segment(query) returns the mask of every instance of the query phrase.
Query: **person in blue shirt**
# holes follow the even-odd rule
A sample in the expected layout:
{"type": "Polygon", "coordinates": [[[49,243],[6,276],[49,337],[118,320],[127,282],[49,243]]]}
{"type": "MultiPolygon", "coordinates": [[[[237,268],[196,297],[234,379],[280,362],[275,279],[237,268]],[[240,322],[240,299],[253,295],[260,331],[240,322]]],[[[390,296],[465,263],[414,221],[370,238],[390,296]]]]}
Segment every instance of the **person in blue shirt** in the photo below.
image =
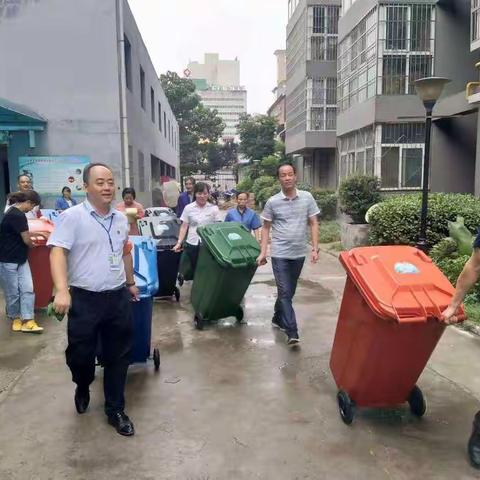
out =
{"type": "Polygon", "coordinates": [[[257,213],[251,209],[247,207],[249,199],[249,193],[245,192],[239,192],[236,197],[237,201],[237,207],[229,210],[225,219],[225,222],[238,222],[245,226],[249,231],[254,233],[255,237],[259,241],[260,228],[262,227],[262,223],[257,213]]]}
{"type": "Polygon", "coordinates": [[[178,219],[182,216],[183,211],[186,206],[194,201],[194,193],[193,193],[195,185],[195,180],[192,176],[185,179],[185,191],[180,194],[177,205],[176,212],[178,219]]]}
{"type": "Polygon", "coordinates": [[[71,195],[72,195],[71,190],[69,187],[65,186],[62,190],[62,197],[58,198],[55,203],[55,209],[58,210],[67,210],[67,209],[77,205],[77,203],[75,199],[73,199],[71,195]]]}

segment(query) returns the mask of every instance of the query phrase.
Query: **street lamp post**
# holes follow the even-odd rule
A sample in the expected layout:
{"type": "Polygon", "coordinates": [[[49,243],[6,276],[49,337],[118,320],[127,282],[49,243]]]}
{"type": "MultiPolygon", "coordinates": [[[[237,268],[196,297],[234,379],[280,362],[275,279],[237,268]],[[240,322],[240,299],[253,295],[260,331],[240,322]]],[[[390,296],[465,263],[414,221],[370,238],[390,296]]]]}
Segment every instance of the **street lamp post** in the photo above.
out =
{"type": "Polygon", "coordinates": [[[433,109],[445,86],[451,80],[440,77],[427,77],[415,81],[415,87],[417,94],[422,101],[426,110],[425,139],[424,155],[423,178],[422,195],[421,218],[420,234],[416,247],[425,252],[427,249],[427,224],[428,202],[430,167],[430,153],[432,118],[433,109]]]}

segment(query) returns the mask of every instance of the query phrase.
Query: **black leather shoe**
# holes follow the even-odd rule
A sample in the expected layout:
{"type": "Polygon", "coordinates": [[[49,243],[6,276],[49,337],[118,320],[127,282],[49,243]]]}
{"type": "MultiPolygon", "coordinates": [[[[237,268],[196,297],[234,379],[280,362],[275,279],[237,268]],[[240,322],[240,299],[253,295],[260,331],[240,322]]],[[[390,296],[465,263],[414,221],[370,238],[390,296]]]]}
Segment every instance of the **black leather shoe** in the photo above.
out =
{"type": "Polygon", "coordinates": [[[75,393],[74,402],[75,400],[75,406],[78,413],[81,414],[85,413],[89,405],[90,399],[89,389],[83,389],[77,386],[75,393]]]}
{"type": "Polygon", "coordinates": [[[114,427],[120,435],[127,436],[134,436],[134,426],[128,416],[123,412],[118,412],[108,416],[108,423],[114,427]]]}
{"type": "Polygon", "coordinates": [[[472,433],[468,443],[468,453],[470,461],[473,467],[480,470],[480,412],[477,412],[474,419],[472,433]]]}

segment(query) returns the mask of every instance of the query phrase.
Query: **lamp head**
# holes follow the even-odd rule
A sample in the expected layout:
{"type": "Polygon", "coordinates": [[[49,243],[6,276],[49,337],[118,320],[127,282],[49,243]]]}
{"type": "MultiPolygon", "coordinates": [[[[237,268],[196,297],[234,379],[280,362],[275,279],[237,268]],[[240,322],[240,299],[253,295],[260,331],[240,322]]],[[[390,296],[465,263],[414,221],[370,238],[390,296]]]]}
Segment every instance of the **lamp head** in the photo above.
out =
{"type": "Polygon", "coordinates": [[[433,107],[441,95],[445,85],[451,82],[451,80],[441,77],[427,77],[415,81],[414,83],[417,94],[420,98],[424,104],[427,109],[433,109],[433,107]]]}

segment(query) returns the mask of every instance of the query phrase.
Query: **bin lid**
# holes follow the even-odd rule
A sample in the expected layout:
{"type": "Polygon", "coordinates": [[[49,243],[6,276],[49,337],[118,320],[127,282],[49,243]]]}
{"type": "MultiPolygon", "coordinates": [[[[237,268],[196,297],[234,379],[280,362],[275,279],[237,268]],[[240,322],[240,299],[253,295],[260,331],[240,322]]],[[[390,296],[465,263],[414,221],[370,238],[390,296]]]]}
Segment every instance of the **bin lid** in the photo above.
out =
{"type": "MultiPolygon", "coordinates": [[[[455,290],[447,278],[426,254],[416,248],[408,246],[380,246],[378,247],[362,247],[341,253],[340,260],[347,272],[370,307],[377,315],[383,318],[392,318],[401,323],[408,323],[425,322],[430,318],[440,319],[444,309],[448,307],[455,290]]],[[[462,307],[460,314],[465,315],[462,307]]]]}
{"type": "Polygon", "coordinates": [[[220,265],[225,267],[242,268],[255,265],[256,260],[260,253],[260,247],[258,243],[249,231],[242,225],[236,222],[229,222],[227,223],[218,223],[205,226],[198,228],[198,234],[203,242],[220,265]]]}
{"type": "MultiPolygon", "coordinates": [[[[28,219],[28,223],[29,231],[33,233],[38,232],[46,232],[50,233],[54,231],[54,226],[49,222],[44,220],[38,219],[28,219]]],[[[38,237],[33,238],[34,243],[38,246],[46,245],[47,241],[44,237],[38,237]]]]}
{"type": "Polygon", "coordinates": [[[165,215],[143,218],[137,222],[140,234],[143,236],[150,237],[156,241],[157,247],[173,246],[177,243],[180,229],[180,222],[175,215],[163,214],[165,215]]]}

